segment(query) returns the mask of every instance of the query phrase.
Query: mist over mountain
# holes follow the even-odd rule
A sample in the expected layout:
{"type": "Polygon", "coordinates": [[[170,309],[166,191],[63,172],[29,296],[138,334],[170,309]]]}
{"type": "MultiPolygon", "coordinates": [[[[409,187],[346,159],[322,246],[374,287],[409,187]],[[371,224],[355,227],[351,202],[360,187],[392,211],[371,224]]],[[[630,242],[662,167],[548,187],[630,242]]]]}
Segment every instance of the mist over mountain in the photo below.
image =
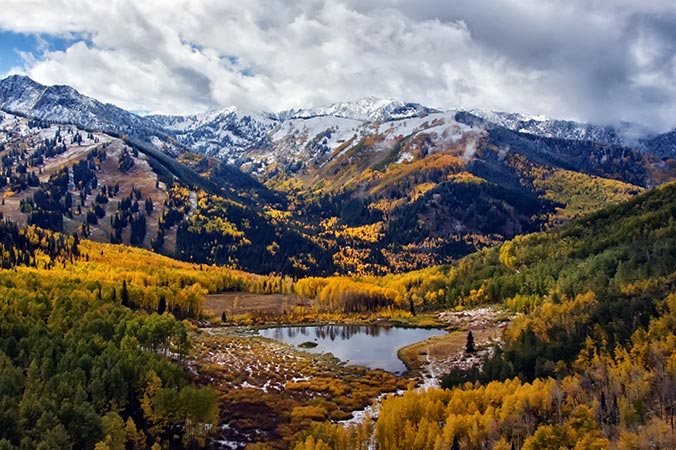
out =
{"type": "Polygon", "coordinates": [[[281,141],[306,134],[305,139],[296,143],[296,147],[310,143],[323,133],[340,134],[342,138],[348,138],[347,134],[365,135],[376,129],[399,128],[399,132],[416,131],[412,128],[400,126],[401,121],[429,116],[432,121],[440,114],[446,117],[460,113],[461,120],[482,129],[505,129],[519,134],[555,139],[592,142],[626,147],[663,156],[673,156],[676,148],[671,144],[670,133],[657,136],[642,126],[626,123],[615,126],[603,126],[517,114],[479,110],[461,110],[441,111],[415,103],[371,97],[354,102],[343,102],[315,108],[292,110],[275,113],[243,111],[233,107],[187,116],[139,116],[110,104],[105,104],[86,96],[67,86],[44,86],[24,76],[14,75],[0,81],[0,109],[47,121],[74,124],[84,128],[121,134],[126,133],[150,139],[154,137],[167,144],[179,144],[206,155],[217,156],[232,162],[248,157],[250,152],[264,158],[267,149],[269,158],[273,156],[281,141]]]}

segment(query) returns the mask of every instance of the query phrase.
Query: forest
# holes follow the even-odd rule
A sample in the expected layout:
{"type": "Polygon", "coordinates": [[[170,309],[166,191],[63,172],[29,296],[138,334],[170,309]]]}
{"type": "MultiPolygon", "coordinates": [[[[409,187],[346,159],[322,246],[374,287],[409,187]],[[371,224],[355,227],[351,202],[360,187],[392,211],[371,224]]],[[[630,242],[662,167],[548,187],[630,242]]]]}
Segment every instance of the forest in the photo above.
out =
{"type": "Polygon", "coordinates": [[[195,326],[187,320],[199,318],[202,294],[231,289],[256,291],[268,282],[265,278],[220,268],[206,268],[177,261],[142,250],[124,246],[81,241],[77,237],[43,230],[34,226],[23,227],[3,220],[0,224],[2,267],[0,274],[0,394],[0,449],[92,449],[199,448],[207,444],[207,437],[218,423],[219,409],[216,394],[211,388],[194,385],[183,365],[191,346],[189,331],[195,326]]]}
{"type": "MultiPolygon", "coordinates": [[[[53,137],[1,148],[3,204],[14,202],[25,226],[0,216],[0,449],[174,449],[207,447],[225,414],[238,414],[239,400],[251,402],[251,390],[234,391],[235,376],[214,362],[195,369],[196,354],[208,358],[226,339],[200,336],[202,326],[329,321],[426,320],[442,310],[460,311],[495,304],[517,315],[481,365],[445,373],[440,389],[412,390],[384,400],[377,417],[349,426],[334,423],[381,392],[404,387],[405,382],[390,375],[321,368],[321,379],[287,381],[284,403],[271,394],[264,397],[277,408],[289,407],[277,439],[250,448],[339,449],[368,448],[372,439],[382,449],[615,449],[676,448],[676,183],[649,189],[608,178],[625,167],[611,162],[623,158],[618,148],[595,149],[614,158],[593,175],[542,166],[519,154],[505,155],[505,167],[496,168],[497,149],[481,147],[486,160],[465,165],[455,148],[429,155],[409,165],[399,164],[392,153],[377,161],[360,158],[359,151],[378,143],[361,141],[351,155],[366,166],[357,175],[330,163],[323,170],[336,173],[316,183],[272,177],[267,186],[227,165],[186,153],[181,156],[192,168],[162,159],[132,139],[98,143],[99,136],[69,128],[56,128],[53,137]],[[201,308],[204,295],[227,292],[281,294],[309,300],[310,307],[290,306],[277,315],[211,316],[201,308]],[[139,178],[139,168],[154,165],[155,170],[143,190],[133,183],[102,181],[111,173],[139,178]],[[45,162],[77,147],[82,157],[42,173],[45,162]],[[229,377],[217,388],[210,384],[217,376],[229,377]],[[334,381],[335,373],[349,374],[349,380],[334,381]],[[302,398],[309,389],[317,398],[302,398]]],[[[31,123],[30,127],[49,133],[49,124],[31,123]]],[[[314,365],[310,359],[295,363],[304,370],[314,365]]],[[[645,174],[627,173],[628,180],[642,179],[645,174]]],[[[561,142],[549,142],[564,155],[561,142]]]]}
{"type": "MultiPolygon", "coordinates": [[[[516,236],[541,230],[590,212],[602,205],[620,203],[643,191],[650,179],[644,168],[638,175],[627,168],[631,162],[639,165],[634,153],[625,154],[618,148],[578,148],[590,160],[574,170],[565,170],[570,160],[553,167],[531,152],[528,141],[519,141],[515,150],[503,155],[490,139],[479,140],[475,160],[463,159],[464,147],[459,144],[430,151],[434,144],[427,135],[399,138],[389,153],[376,151],[384,144],[380,134],[345,144],[344,152],[316,167],[274,167],[258,179],[230,164],[181,149],[175,159],[135,137],[94,133],[72,126],[15,118],[10,128],[2,132],[6,140],[0,152],[3,175],[0,179],[4,206],[19,201],[11,215],[13,220],[104,242],[131,244],[189,262],[224,265],[259,274],[277,273],[293,277],[344,275],[382,275],[405,272],[451,263],[464,256],[516,236]],[[412,155],[410,162],[398,161],[401,152],[412,155]]],[[[565,158],[564,142],[548,142],[557,158],[565,158]]]]}
{"type": "MultiPolygon", "coordinates": [[[[494,302],[521,313],[507,329],[502,343],[481,366],[466,370],[455,369],[444,377],[441,390],[411,391],[384,401],[375,426],[375,438],[379,448],[398,449],[612,449],[675,448],[676,442],[674,419],[676,412],[676,291],[676,185],[670,183],[615,207],[609,207],[550,231],[524,236],[466,257],[453,266],[418,272],[418,282],[411,282],[412,274],[370,280],[392,288],[401,282],[409,297],[430,298],[429,307],[464,308],[494,302]],[[436,278],[436,283],[423,288],[426,277],[436,278]],[[437,296],[427,296],[437,288],[437,296]]],[[[295,450],[356,448],[355,439],[366,449],[369,442],[358,439],[358,430],[325,424],[317,426],[295,445],[295,450]]]]}
{"type": "MultiPolygon", "coordinates": [[[[375,437],[381,448],[563,448],[637,448],[668,448],[674,444],[673,416],[676,408],[675,288],[676,258],[676,184],[667,184],[620,205],[608,208],[549,231],[518,238],[469,256],[452,265],[384,277],[307,278],[296,281],[248,274],[230,269],[180,262],[132,247],[99,243],[7,222],[2,222],[2,341],[2,448],[98,448],[193,447],[205,444],[209,431],[218,418],[218,401],[211,389],[194,387],[180,365],[190,350],[189,319],[200,317],[201,295],[229,290],[294,293],[316,300],[316,311],[347,314],[396,308],[402,312],[462,308],[498,303],[521,314],[506,331],[503,343],[480,368],[449,373],[443,380],[444,390],[412,391],[385,401],[375,424],[375,437]]],[[[351,448],[369,435],[367,422],[354,429],[318,423],[299,435],[295,448],[351,448]]]]}

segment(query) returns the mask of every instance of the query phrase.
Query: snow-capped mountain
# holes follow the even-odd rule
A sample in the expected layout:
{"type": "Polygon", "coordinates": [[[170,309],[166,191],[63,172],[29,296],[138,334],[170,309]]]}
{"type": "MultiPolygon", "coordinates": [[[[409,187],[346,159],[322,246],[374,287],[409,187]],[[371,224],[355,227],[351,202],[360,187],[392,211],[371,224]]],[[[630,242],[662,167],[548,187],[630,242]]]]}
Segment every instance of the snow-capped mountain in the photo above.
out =
{"type": "Polygon", "coordinates": [[[141,117],[110,104],[105,104],[81,94],[70,86],[44,86],[25,76],[13,75],[0,81],[0,109],[34,118],[56,123],[70,123],[86,129],[97,130],[116,133],[131,133],[139,135],[145,135],[153,131],[153,126],[141,117]]]}
{"type": "Polygon", "coordinates": [[[664,158],[676,158],[676,129],[656,136],[644,142],[645,147],[649,149],[651,153],[664,158]]]}
{"type": "Polygon", "coordinates": [[[291,110],[280,113],[278,117],[283,120],[301,118],[309,118],[323,116],[330,116],[351,119],[368,122],[375,122],[396,120],[420,116],[440,111],[415,103],[406,102],[399,100],[388,99],[373,97],[368,97],[352,102],[343,102],[315,108],[291,110]]]}
{"type": "Polygon", "coordinates": [[[37,102],[44,91],[46,87],[38,83],[27,77],[15,75],[6,78],[0,82],[0,104],[3,110],[19,112],[27,114],[37,102]]]}
{"type": "Polygon", "coordinates": [[[551,138],[581,141],[590,141],[615,145],[630,146],[640,145],[641,141],[654,135],[648,129],[637,124],[627,123],[622,123],[615,126],[602,126],[565,120],[552,119],[544,116],[531,116],[515,113],[500,112],[485,110],[468,110],[470,114],[484,120],[490,125],[503,127],[516,132],[551,138]]]}
{"type": "Polygon", "coordinates": [[[364,135],[374,122],[384,124],[394,121],[424,117],[439,111],[414,103],[371,97],[354,102],[344,102],[316,108],[285,111],[277,114],[246,112],[233,107],[190,116],[147,116],[148,120],[171,133],[180,144],[206,155],[219,157],[234,163],[243,159],[252,159],[257,162],[279,162],[293,156],[302,159],[312,159],[346,141],[356,135],[364,135]]]}
{"type": "MultiPolygon", "coordinates": [[[[631,124],[609,127],[507,113],[477,110],[443,112],[415,103],[371,97],[352,102],[337,103],[321,107],[286,111],[278,114],[249,112],[231,108],[187,116],[140,116],[83,95],[68,86],[44,86],[24,76],[12,76],[0,81],[0,109],[52,122],[71,123],[82,128],[130,135],[143,138],[173,153],[177,145],[205,155],[215,156],[240,166],[248,163],[252,171],[262,173],[272,164],[307,164],[320,165],[370,137],[380,142],[375,148],[389,149],[405,137],[415,134],[426,134],[431,142],[459,142],[467,131],[500,129],[504,139],[492,133],[493,145],[499,148],[512,146],[512,140],[525,135],[580,142],[609,144],[651,152],[661,156],[676,155],[676,145],[668,133],[653,139],[645,129],[631,124]]],[[[528,142],[531,153],[542,153],[543,162],[548,158],[548,150],[539,151],[533,148],[542,144],[528,142]]]]}
{"type": "Polygon", "coordinates": [[[146,116],[147,120],[170,133],[178,142],[187,147],[205,155],[214,156],[233,162],[241,157],[246,150],[263,144],[271,130],[278,126],[279,122],[274,115],[241,111],[234,107],[188,116],[146,116]]]}
{"type": "MultiPolygon", "coordinates": [[[[373,148],[378,152],[390,152],[403,138],[412,139],[420,135],[425,135],[426,151],[431,153],[437,148],[447,147],[456,144],[467,136],[482,134],[482,130],[471,127],[455,121],[455,111],[431,113],[423,116],[413,116],[405,119],[371,122],[357,119],[332,116],[317,116],[306,118],[290,118],[283,121],[275,128],[266,141],[266,145],[251,149],[247,154],[249,158],[262,164],[260,168],[273,164],[286,166],[301,163],[307,166],[319,167],[334,159],[342,157],[352,149],[367,141],[378,142],[373,148]]],[[[403,149],[396,159],[407,160],[412,156],[403,149]]]]}

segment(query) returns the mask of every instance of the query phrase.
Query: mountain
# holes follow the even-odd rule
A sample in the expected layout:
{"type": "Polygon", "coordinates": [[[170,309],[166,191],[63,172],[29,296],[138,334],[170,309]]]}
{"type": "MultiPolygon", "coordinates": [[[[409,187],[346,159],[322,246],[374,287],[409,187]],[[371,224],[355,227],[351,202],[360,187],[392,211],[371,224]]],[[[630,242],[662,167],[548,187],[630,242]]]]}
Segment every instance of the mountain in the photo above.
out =
{"type": "Polygon", "coordinates": [[[159,131],[143,118],[110,104],[104,104],[90,97],[85,96],[68,86],[44,86],[25,76],[13,75],[0,81],[0,109],[33,118],[55,123],[73,124],[85,129],[109,132],[120,134],[130,133],[137,135],[147,135],[159,131]]]}
{"type": "Polygon", "coordinates": [[[646,145],[653,154],[660,156],[666,161],[668,159],[676,158],[676,130],[673,130],[659,135],[647,140],[646,145]]]}
{"type": "MultiPolygon", "coordinates": [[[[165,145],[171,152],[175,152],[174,144],[179,143],[205,155],[215,156],[233,162],[246,159],[251,150],[257,150],[261,162],[276,160],[273,143],[287,137],[302,135],[307,127],[305,143],[321,138],[321,134],[333,129],[345,139],[348,132],[367,133],[369,127],[410,119],[418,119],[440,113],[449,114],[455,111],[444,112],[415,103],[370,97],[351,102],[337,103],[321,107],[285,111],[275,114],[242,111],[232,107],[190,116],[140,116],[80,94],[68,86],[44,86],[24,76],[14,75],[0,81],[0,109],[47,121],[75,124],[81,128],[131,134],[152,140],[160,146],[165,145]],[[318,118],[324,119],[310,124],[303,121],[318,118]],[[261,150],[271,150],[267,156],[261,150]],[[295,125],[285,127],[290,122],[295,125]]],[[[481,110],[458,111],[459,121],[470,121],[465,124],[485,129],[499,128],[538,137],[623,146],[663,156],[673,156],[676,148],[668,138],[669,133],[657,137],[641,126],[625,123],[615,126],[600,126],[519,114],[481,110]]],[[[303,157],[296,144],[294,152],[303,157]]]]}
{"type": "MultiPolygon", "coordinates": [[[[0,109],[13,110],[33,118],[127,134],[125,143],[148,157],[149,165],[168,188],[175,179],[185,188],[165,191],[162,225],[154,229],[167,233],[163,251],[191,261],[233,265],[255,272],[275,271],[295,275],[337,273],[379,274],[448,263],[477,249],[563,222],[608,204],[621,202],[651,187],[676,178],[676,160],[653,154],[648,146],[622,146],[619,132],[587,125],[500,113],[439,111],[416,104],[375,98],[277,114],[250,112],[232,108],[188,116],[138,116],[81,95],[68,87],[44,87],[24,77],[11,77],[0,81],[0,109]]],[[[24,123],[25,136],[9,146],[29,149],[30,155],[41,155],[38,143],[46,138],[56,143],[57,129],[41,132],[24,123]]],[[[12,184],[32,192],[33,173],[29,181],[17,171],[22,159],[13,154],[12,184]]],[[[115,143],[115,159],[123,156],[124,143],[115,143]]],[[[36,220],[57,220],[56,216],[36,216],[36,220]]],[[[69,225],[68,208],[62,209],[65,224],[69,225]]],[[[114,171],[111,176],[125,178],[124,174],[114,171]]]]}
{"type": "Polygon", "coordinates": [[[233,162],[242,157],[246,150],[259,145],[266,140],[268,133],[278,125],[278,120],[272,115],[259,114],[241,111],[232,107],[226,109],[188,116],[147,116],[146,120],[169,133],[184,146],[207,156],[215,156],[228,161],[233,162]]]}
{"type": "Polygon", "coordinates": [[[88,238],[101,242],[120,243],[147,248],[186,260],[233,265],[252,272],[297,274],[310,273],[333,273],[331,263],[317,264],[326,253],[292,216],[275,217],[274,212],[287,210],[288,201],[284,194],[271,191],[256,179],[225,163],[188,153],[179,161],[170,158],[142,140],[129,136],[123,139],[99,132],[88,132],[71,125],[52,125],[43,121],[2,113],[0,117],[0,154],[4,168],[0,183],[0,216],[22,225],[31,225],[88,238]],[[195,169],[210,172],[201,176],[190,165],[190,161],[197,162],[195,169]],[[303,264],[302,269],[294,269],[294,263],[303,264]]]}
{"type": "Polygon", "coordinates": [[[296,161],[313,157],[298,151],[306,141],[317,139],[320,134],[330,132],[347,138],[346,133],[353,133],[357,128],[366,129],[374,122],[384,122],[424,116],[438,111],[414,103],[370,97],[353,102],[344,102],[316,108],[285,111],[277,114],[246,112],[233,107],[190,116],[150,116],[146,117],[154,124],[172,134],[174,138],[184,146],[205,155],[215,156],[234,164],[240,164],[247,159],[251,150],[268,150],[268,152],[259,152],[259,157],[256,161],[265,164],[277,160],[280,152],[286,155],[289,151],[299,157],[296,161]],[[291,148],[278,142],[290,138],[294,140],[291,148]]]}
{"type": "Polygon", "coordinates": [[[278,116],[281,120],[303,118],[308,118],[324,116],[330,116],[357,120],[367,122],[377,122],[397,120],[421,116],[440,111],[415,103],[405,102],[400,100],[388,99],[373,97],[368,97],[352,102],[344,102],[332,104],[326,106],[307,109],[290,110],[280,113],[278,116]]]}
{"type": "Polygon", "coordinates": [[[521,114],[481,110],[469,110],[469,114],[482,119],[490,126],[497,126],[521,133],[548,138],[582,141],[588,141],[623,146],[637,146],[642,141],[652,138],[655,134],[646,128],[636,124],[624,123],[614,126],[600,126],[592,124],[563,120],[552,119],[542,116],[529,116],[521,114]]]}

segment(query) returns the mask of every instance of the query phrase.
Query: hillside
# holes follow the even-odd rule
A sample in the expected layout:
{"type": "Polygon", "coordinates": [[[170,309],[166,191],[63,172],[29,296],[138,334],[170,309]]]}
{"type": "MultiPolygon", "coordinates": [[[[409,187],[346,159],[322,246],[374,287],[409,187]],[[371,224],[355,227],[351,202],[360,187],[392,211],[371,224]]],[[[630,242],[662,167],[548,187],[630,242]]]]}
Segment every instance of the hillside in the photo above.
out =
{"type": "MultiPolygon", "coordinates": [[[[277,272],[291,275],[376,274],[407,271],[452,262],[465,255],[522,234],[542,230],[607,205],[624,201],[648,188],[676,178],[676,160],[652,154],[649,145],[629,146],[625,130],[500,113],[433,110],[418,104],[374,98],[276,114],[248,112],[232,108],[190,116],[138,116],[95,101],[63,87],[44,87],[23,76],[0,80],[0,107],[29,117],[4,113],[0,152],[11,185],[4,186],[4,214],[20,223],[33,223],[105,242],[122,242],[149,248],[187,261],[224,264],[259,273],[277,272]],[[84,164],[94,167],[85,175],[98,184],[80,188],[61,175],[61,189],[56,168],[84,164]],[[151,198],[154,211],[143,212],[145,197],[151,198]],[[107,160],[101,159],[103,146],[110,146],[107,160]],[[45,200],[46,189],[54,197],[51,203],[45,200]],[[67,136],[57,136],[60,127],[67,136]]],[[[665,143],[657,154],[665,155],[665,143]]]]}
{"type": "MultiPolygon", "coordinates": [[[[456,309],[496,303],[521,314],[506,330],[501,345],[480,368],[453,371],[443,379],[449,390],[414,391],[384,401],[375,428],[375,440],[388,448],[410,448],[416,438],[421,448],[451,447],[456,440],[460,448],[548,448],[546,442],[586,443],[584,448],[601,448],[658,437],[664,449],[674,443],[668,430],[675,387],[670,366],[676,352],[673,326],[676,261],[676,183],[671,183],[548,231],[520,237],[466,257],[452,265],[384,277],[283,278],[258,276],[237,271],[176,261],[141,249],[89,241],[3,222],[1,232],[3,330],[0,347],[5,385],[4,439],[13,445],[19,441],[88,448],[111,434],[111,440],[201,445],[207,437],[208,426],[173,436],[168,430],[177,424],[216,423],[217,403],[246,431],[250,420],[252,388],[232,389],[243,372],[235,348],[255,348],[257,358],[289,365],[269,343],[219,335],[193,336],[196,349],[188,348],[185,325],[175,318],[199,318],[203,294],[232,291],[291,293],[309,298],[304,307],[277,313],[287,320],[383,315],[412,319],[410,311],[456,309]],[[160,355],[187,362],[200,382],[214,385],[219,394],[191,386],[184,372],[160,355]],[[41,393],[39,411],[42,421],[32,422],[25,406],[37,388],[41,393]],[[113,369],[102,371],[100,367],[113,358],[113,369]],[[227,349],[228,365],[217,363],[227,349]],[[113,388],[119,380],[122,372],[127,384],[113,388]],[[58,355],[59,364],[51,364],[51,355],[58,355]],[[92,369],[79,373],[81,363],[92,369]]],[[[266,423],[263,438],[282,446],[303,449],[315,441],[333,442],[329,448],[347,448],[370,439],[368,422],[349,428],[313,422],[329,416],[342,417],[380,393],[406,384],[388,374],[337,367],[325,360],[312,362],[305,356],[292,357],[294,377],[312,376],[299,384],[313,393],[298,397],[293,389],[265,393],[267,409],[283,422],[266,423]],[[359,400],[340,395],[346,388],[360,393],[359,400]]],[[[251,313],[240,320],[266,320],[266,316],[251,313]]],[[[255,378],[263,387],[267,380],[255,378]]]]}
{"type": "MultiPolygon", "coordinates": [[[[173,159],[135,138],[119,138],[100,132],[88,132],[71,125],[57,125],[4,113],[0,120],[0,147],[4,176],[0,181],[2,196],[1,214],[19,224],[33,224],[44,228],[98,241],[134,245],[191,261],[228,264],[258,272],[304,273],[293,268],[292,258],[302,264],[309,254],[321,260],[321,249],[301,233],[302,226],[285,219],[282,223],[262,208],[272,211],[284,209],[287,201],[284,196],[273,193],[251,177],[216,161],[202,160],[202,170],[210,170],[213,177],[203,177],[190,168],[194,159],[187,153],[181,158],[187,165],[173,159]],[[272,261],[264,256],[275,241],[286,244],[280,252],[286,258],[272,261]],[[220,246],[210,244],[217,238],[220,246]]],[[[305,269],[316,274],[328,270],[313,266],[305,269]]]]}
{"type": "MultiPolygon", "coordinates": [[[[360,281],[386,287],[434,308],[471,308],[478,305],[499,304],[520,314],[505,331],[502,344],[493,350],[481,366],[452,370],[443,380],[444,389],[412,390],[384,401],[375,425],[374,440],[385,449],[488,448],[558,449],[673,448],[676,442],[673,430],[676,345],[673,323],[676,317],[676,184],[672,183],[653,190],[621,204],[575,220],[553,230],[521,237],[461,259],[453,266],[382,278],[365,278],[360,281]]],[[[327,448],[346,448],[344,443],[359,439],[357,430],[323,424],[306,433],[294,449],[301,450],[327,444],[327,448]]]]}
{"type": "Polygon", "coordinates": [[[192,265],[176,262],[145,251],[89,242],[32,227],[24,228],[2,221],[0,225],[2,269],[0,273],[0,376],[1,382],[0,446],[7,449],[30,448],[123,448],[127,442],[134,448],[149,448],[156,442],[175,447],[203,446],[209,429],[218,423],[218,401],[212,389],[196,387],[181,365],[189,350],[188,326],[165,311],[171,311],[179,317],[196,317],[202,292],[249,283],[241,274],[214,268],[208,273],[192,265]]]}

